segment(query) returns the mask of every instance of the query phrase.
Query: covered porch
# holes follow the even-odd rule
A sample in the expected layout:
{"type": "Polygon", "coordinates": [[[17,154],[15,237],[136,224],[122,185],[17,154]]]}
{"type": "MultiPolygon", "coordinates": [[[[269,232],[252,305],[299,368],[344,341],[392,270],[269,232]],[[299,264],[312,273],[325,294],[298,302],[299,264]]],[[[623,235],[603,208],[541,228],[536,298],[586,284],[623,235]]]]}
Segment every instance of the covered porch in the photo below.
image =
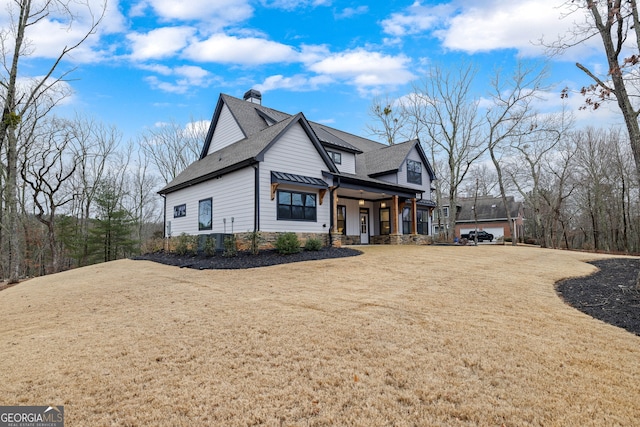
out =
{"type": "Polygon", "coordinates": [[[421,191],[388,183],[380,180],[365,180],[343,174],[330,176],[334,185],[330,186],[331,216],[331,242],[332,246],[367,244],[428,244],[432,242],[431,230],[433,211],[437,205],[421,191]]]}

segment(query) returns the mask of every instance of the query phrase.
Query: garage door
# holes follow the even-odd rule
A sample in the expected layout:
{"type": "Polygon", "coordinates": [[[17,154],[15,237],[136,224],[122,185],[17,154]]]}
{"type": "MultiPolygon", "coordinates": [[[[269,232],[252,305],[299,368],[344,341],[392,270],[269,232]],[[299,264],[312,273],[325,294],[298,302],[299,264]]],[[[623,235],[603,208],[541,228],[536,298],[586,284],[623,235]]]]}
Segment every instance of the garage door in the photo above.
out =
{"type": "Polygon", "coordinates": [[[492,227],[487,227],[482,229],[488,233],[495,235],[494,236],[494,240],[495,240],[503,236],[504,236],[504,229],[501,227],[496,227],[490,228],[492,227]]]}

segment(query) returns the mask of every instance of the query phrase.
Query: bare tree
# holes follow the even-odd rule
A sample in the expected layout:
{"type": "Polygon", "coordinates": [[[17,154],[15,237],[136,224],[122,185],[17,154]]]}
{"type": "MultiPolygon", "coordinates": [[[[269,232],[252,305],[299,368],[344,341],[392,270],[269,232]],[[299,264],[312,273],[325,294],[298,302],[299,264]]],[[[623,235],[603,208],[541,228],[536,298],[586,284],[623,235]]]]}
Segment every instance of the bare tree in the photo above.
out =
{"type": "Polygon", "coordinates": [[[159,180],[157,175],[153,174],[151,169],[151,159],[138,152],[131,169],[129,173],[129,184],[130,188],[129,192],[130,206],[128,210],[134,215],[136,223],[136,240],[141,244],[149,234],[145,232],[149,225],[160,221],[161,217],[161,210],[157,209],[158,203],[158,198],[155,190],[159,180]]]}
{"type": "Polygon", "coordinates": [[[71,128],[61,119],[53,118],[41,126],[39,134],[35,135],[33,143],[29,148],[30,157],[24,161],[20,169],[23,181],[28,184],[32,192],[32,198],[36,218],[47,228],[47,237],[50,254],[46,273],[58,272],[61,266],[60,259],[61,248],[58,243],[56,226],[57,210],[73,200],[73,194],[68,187],[68,182],[74,173],[77,166],[77,156],[71,135],[71,128]]]}
{"type": "Polygon", "coordinates": [[[369,109],[369,116],[374,120],[374,124],[367,126],[370,134],[383,140],[389,145],[393,145],[398,141],[398,136],[402,135],[402,131],[408,120],[407,111],[402,104],[402,100],[393,100],[388,95],[383,98],[375,97],[369,109]]]}
{"type": "Polygon", "coordinates": [[[468,177],[463,184],[462,189],[462,193],[467,197],[475,196],[476,190],[479,196],[487,196],[495,194],[498,186],[497,179],[497,175],[495,169],[485,162],[476,162],[469,170],[468,177]]]}
{"type": "MultiPolygon", "coordinates": [[[[457,67],[446,70],[435,66],[419,85],[414,86],[414,98],[424,105],[424,109],[414,109],[422,115],[416,118],[427,136],[421,139],[425,144],[434,146],[431,152],[438,151],[443,158],[443,174],[448,180],[444,185],[448,194],[450,209],[445,231],[447,239],[451,240],[454,236],[458,188],[462,183],[471,166],[486,150],[481,131],[481,124],[478,114],[478,100],[471,96],[471,88],[476,72],[472,66],[457,67]]],[[[442,200],[438,199],[438,206],[442,206],[442,200]]],[[[443,217],[442,210],[439,218],[443,217]]]]}
{"type": "Polygon", "coordinates": [[[122,136],[119,130],[114,126],[106,125],[91,118],[76,117],[73,134],[79,155],[77,159],[79,163],[74,176],[74,213],[78,219],[77,239],[79,246],[78,261],[79,265],[86,265],[88,261],[88,252],[89,220],[96,195],[100,189],[100,184],[105,178],[111,169],[111,165],[118,163],[115,158],[122,136]]]}
{"type": "Polygon", "coordinates": [[[156,128],[148,130],[139,137],[139,144],[144,152],[151,160],[160,174],[165,184],[169,182],[194,161],[198,159],[203,142],[206,136],[208,123],[200,121],[192,121],[186,127],[172,121],[156,128]]]}
{"type": "Polygon", "coordinates": [[[573,32],[564,36],[549,46],[551,54],[563,53],[569,48],[583,43],[593,38],[600,38],[608,66],[605,76],[579,62],[575,65],[593,80],[593,84],[582,89],[582,93],[586,95],[586,103],[595,109],[602,103],[614,97],[624,118],[637,171],[640,171],[640,125],[638,121],[640,110],[635,99],[638,95],[638,75],[640,64],[640,22],[636,0],[570,0],[564,4],[567,16],[583,15],[586,19],[576,21],[573,32]]]}
{"type": "MultiPolygon", "coordinates": [[[[551,244],[548,238],[544,233],[545,227],[543,223],[543,205],[547,199],[546,195],[548,188],[543,187],[543,178],[556,174],[561,170],[560,175],[564,176],[568,162],[555,160],[562,159],[570,161],[572,154],[566,145],[559,148],[558,145],[562,140],[567,138],[567,132],[571,129],[573,122],[572,116],[564,109],[558,113],[536,116],[537,121],[530,123],[534,128],[541,131],[521,134],[511,140],[510,144],[513,155],[509,161],[504,165],[505,171],[531,211],[528,217],[533,223],[534,238],[544,246],[551,244]],[[539,125],[540,121],[545,123],[539,125]]],[[[558,177],[561,182],[563,177],[558,177]]]]}
{"type": "MultiPolygon", "coordinates": [[[[503,79],[501,72],[497,72],[492,80],[490,97],[491,103],[486,112],[485,117],[487,128],[487,148],[491,159],[496,171],[498,184],[501,197],[504,204],[511,235],[514,236],[514,228],[507,200],[507,180],[503,171],[502,156],[512,156],[511,141],[521,141],[525,136],[534,137],[533,134],[547,132],[546,126],[540,128],[533,103],[539,98],[541,91],[545,90],[544,81],[547,71],[535,64],[525,64],[519,61],[510,79],[503,79]]],[[[512,238],[512,244],[517,246],[517,240],[512,238]]]]}
{"type": "MultiPolygon", "coordinates": [[[[71,26],[76,18],[76,14],[72,11],[70,2],[65,0],[50,0],[35,3],[30,0],[10,2],[9,9],[10,24],[6,28],[0,29],[0,38],[3,67],[0,82],[2,86],[2,119],[0,123],[0,139],[7,144],[6,180],[5,195],[6,221],[2,224],[6,229],[13,230],[17,229],[19,217],[17,195],[18,155],[18,143],[17,130],[22,119],[38,99],[65,80],[72,70],[68,70],[55,75],[62,60],[83,43],[94,33],[106,9],[105,3],[98,15],[91,14],[93,18],[87,30],[75,44],[63,47],[43,76],[33,80],[34,84],[25,92],[21,93],[18,86],[19,66],[21,59],[32,53],[28,36],[29,31],[34,30],[39,22],[48,19],[54,15],[57,22],[71,26]]],[[[18,234],[12,233],[9,238],[10,243],[9,282],[19,281],[21,253],[18,234]]],[[[89,1],[84,6],[91,12],[89,1]]]]}

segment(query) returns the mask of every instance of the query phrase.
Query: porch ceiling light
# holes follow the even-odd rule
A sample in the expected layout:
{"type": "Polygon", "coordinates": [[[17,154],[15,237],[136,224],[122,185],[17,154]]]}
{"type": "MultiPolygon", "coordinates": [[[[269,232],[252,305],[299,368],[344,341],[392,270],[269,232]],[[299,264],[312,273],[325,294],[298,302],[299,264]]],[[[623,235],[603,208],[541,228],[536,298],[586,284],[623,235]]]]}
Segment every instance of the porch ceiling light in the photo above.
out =
{"type": "Polygon", "coordinates": [[[358,203],[359,203],[359,206],[364,206],[365,202],[365,200],[364,199],[360,199],[358,203]]]}

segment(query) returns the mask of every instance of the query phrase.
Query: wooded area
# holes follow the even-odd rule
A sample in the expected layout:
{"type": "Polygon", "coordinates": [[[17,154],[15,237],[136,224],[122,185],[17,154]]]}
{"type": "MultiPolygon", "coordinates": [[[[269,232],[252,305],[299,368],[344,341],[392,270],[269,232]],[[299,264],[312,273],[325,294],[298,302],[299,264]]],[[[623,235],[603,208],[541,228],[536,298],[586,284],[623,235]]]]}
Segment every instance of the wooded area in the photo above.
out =
{"type": "MultiPolygon", "coordinates": [[[[509,73],[497,70],[490,81],[478,82],[477,70],[471,66],[432,67],[407,95],[397,99],[386,97],[372,101],[370,133],[389,143],[419,137],[439,177],[435,184],[436,202],[446,198],[455,206],[458,196],[488,195],[517,197],[525,202],[525,241],[549,247],[640,253],[640,181],[638,174],[640,134],[636,131],[638,113],[632,100],[638,56],[623,57],[623,42],[640,31],[636,2],[605,2],[567,2],[569,12],[592,11],[592,23],[576,29],[570,40],[563,38],[548,45],[556,54],[596,35],[602,37],[611,68],[608,79],[598,77],[584,66],[577,64],[596,83],[583,89],[585,108],[597,109],[603,102],[617,101],[627,124],[627,129],[575,128],[571,111],[541,112],[545,96],[551,93],[544,65],[521,62],[509,73]],[[473,87],[486,87],[485,93],[474,94],[473,87]]],[[[132,141],[124,141],[118,127],[81,114],[73,118],[56,116],[56,107],[73,92],[69,80],[74,68],[63,69],[64,59],[95,33],[105,10],[91,10],[90,3],[74,2],[74,7],[84,10],[84,33],[50,60],[48,72],[38,78],[21,76],[19,64],[30,54],[28,32],[35,23],[52,15],[70,28],[83,14],[69,10],[65,1],[47,1],[35,7],[27,0],[13,3],[12,25],[0,30],[3,66],[0,77],[3,114],[0,129],[0,279],[12,281],[135,254],[150,237],[162,235],[161,219],[162,205],[155,191],[197,158],[209,123],[193,121],[187,125],[172,123],[149,130],[132,141]]],[[[453,240],[454,216],[448,217],[448,224],[438,224],[444,240],[453,240]]],[[[583,96],[564,90],[557,97],[583,96]]]]}

